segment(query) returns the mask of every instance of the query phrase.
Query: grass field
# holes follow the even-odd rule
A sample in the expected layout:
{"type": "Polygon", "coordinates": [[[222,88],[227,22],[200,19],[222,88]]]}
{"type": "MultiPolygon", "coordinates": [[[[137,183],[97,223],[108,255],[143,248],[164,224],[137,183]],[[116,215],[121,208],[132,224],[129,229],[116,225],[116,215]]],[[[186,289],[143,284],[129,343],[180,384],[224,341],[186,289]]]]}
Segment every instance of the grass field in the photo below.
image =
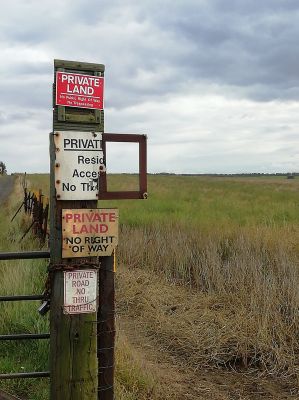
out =
{"type": "MultiPolygon", "coordinates": [[[[149,199],[112,202],[102,201],[99,206],[119,207],[121,233],[117,252],[120,268],[117,274],[117,302],[119,318],[129,318],[149,342],[153,343],[158,350],[171,355],[177,362],[195,371],[204,368],[232,369],[243,373],[284,380],[285,394],[297,397],[299,378],[299,320],[298,316],[299,296],[298,290],[299,276],[298,258],[299,254],[299,180],[288,180],[284,177],[228,178],[179,176],[149,176],[149,199]]],[[[155,372],[150,374],[121,333],[118,338],[117,373],[117,399],[181,399],[157,383],[159,378],[155,372]]],[[[30,322],[39,331],[46,329],[46,321],[36,322],[36,309],[34,304],[28,316],[19,305],[0,307],[5,316],[0,323],[0,330],[7,332],[27,329],[30,322]],[[14,321],[21,317],[22,324],[16,327],[14,321]]],[[[33,265],[22,275],[7,264],[1,277],[1,295],[3,289],[8,292],[16,285],[21,292],[32,290],[43,283],[44,271],[34,275],[35,279],[31,280],[33,265]],[[5,278],[9,269],[13,278],[5,278]]],[[[0,365],[9,368],[18,360],[32,363],[25,368],[33,369],[46,363],[44,344],[37,344],[40,348],[28,349],[29,358],[8,345],[1,351],[0,365]]],[[[17,237],[24,222],[22,218],[8,229],[6,211],[2,211],[0,219],[2,226],[1,232],[10,232],[0,239],[0,247],[5,250],[19,246],[11,240],[17,237]]],[[[136,188],[136,176],[111,176],[110,189],[136,188]]],[[[48,192],[48,175],[29,176],[31,187],[48,192]]],[[[42,385],[40,393],[35,392],[30,399],[47,399],[42,385]]],[[[38,246],[29,237],[22,247],[38,246]]],[[[20,394],[29,388],[17,387],[20,394]]],[[[16,204],[10,204],[10,213],[16,204]]]]}
{"type": "MultiPolygon", "coordinates": [[[[47,262],[39,260],[17,260],[13,261],[0,261],[0,295],[42,294],[46,275],[47,262]]],[[[0,341],[0,373],[17,372],[42,371],[48,370],[48,354],[46,341],[0,341]]],[[[47,318],[40,318],[38,312],[39,302],[34,301],[30,302],[16,302],[0,303],[0,334],[27,333],[43,333],[49,331],[47,318]]],[[[11,197],[9,201],[0,208],[0,251],[12,251],[35,250],[40,247],[39,243],[30,235],[20,242],[24,228],[28,223],[24,215],[20,215],[13,223],[9,223],[15,211],[22,201],[22,194],[21,187],[17,183],[15,191],[16,197],[11,197]]],[[[48,384],[47,380],[41,381],[36,384],[36,380],[21,380],[1,381],[0,388],[5,388],[21,396],[26,396],[30,393],[27,399],[42,400],[47,398],[48,384]]]]}
{"type": "MultiPolygon", "coordinates": [[[[284,178],[213,178],[168,176],[164,177],[150,177],[149,186],[150,199],[146,202],[126,202],[120,204],[122,235],[119,247],[119,258],[127,267],[150,271],[158,277],[162,273],[170,284],[188,286],[193,296],[188,302],[174,299],[174,295],[164,290],[151,296],[151,307],[143,304],[144,294],[138,299],[138,288],[130,296],[136,300],[134,314],[139,307],[148,331],[158,330],[157,337],[163,338],[164,343],[175,343],[175,350],[180,349],[193,367],[212,364],[240,369],[251,367],[270,374],[292,378],[299,380],[299,344],[298,340],[299,320],[298,316],[299,296],[298,290],[299,276],[298,256],[299,218],[299,181],[289,181],[284,178]],[[175,311],[169,316],[166,312],[173,307],[175,311]]],[[[127,291],[134,286],[129,282],[127,291]]]]}

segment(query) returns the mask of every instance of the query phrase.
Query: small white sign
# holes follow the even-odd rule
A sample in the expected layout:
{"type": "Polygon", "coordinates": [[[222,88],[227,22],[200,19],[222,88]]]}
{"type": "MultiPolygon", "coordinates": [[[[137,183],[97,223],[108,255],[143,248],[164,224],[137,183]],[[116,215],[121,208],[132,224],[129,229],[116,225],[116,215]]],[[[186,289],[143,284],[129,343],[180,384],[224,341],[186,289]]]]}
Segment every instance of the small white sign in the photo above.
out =
{"type": "Polygon", "coordinates": [[[103,149],[102,148],[102,134],[95,132],[67,131],[56,131],[54,134],[54,141],[56,149],[55,160],[55,179],[56,197],[60,200],[94,200],[98,199],[98,180],[100,173],[105,170],[103,149]]]}
{"type": "Polygon", "coordinates": [[[63,312],[66,314],[75,314],[92,313],[96,312],[97,308],[97,270],[90,270],[85,269],[81,270],[65,271],[64,274],[64,303],[63,312]]]}

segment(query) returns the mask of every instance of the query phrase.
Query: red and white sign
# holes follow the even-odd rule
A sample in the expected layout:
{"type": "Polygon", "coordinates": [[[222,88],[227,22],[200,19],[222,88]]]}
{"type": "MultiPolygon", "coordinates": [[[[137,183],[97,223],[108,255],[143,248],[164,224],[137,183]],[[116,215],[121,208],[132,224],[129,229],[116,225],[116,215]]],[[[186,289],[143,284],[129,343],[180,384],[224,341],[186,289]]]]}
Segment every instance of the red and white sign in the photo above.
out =
{"type": "Polygon", "coordinates": [[[73,73],[62,72],[58,71],[56,74],[56,105],[92,109],[104,109],[104,103],[103,98],[104,90],[104,78],[102,77],[73,73]]]}
{"type": "Polygon", "coordinates": [[[119,218],[117,209],[62,209],[62,230],[63,234],[62,253],[62,258],[99,256],[111,256],[118,243],[118,222],[119,218]]]}
{"type": "Polygon", "coordinates": [[[65,314],[74,314],[91,313],[96,312],[97,306],[97,270],[82,270],[64,271],[64,305],[63,310],[65,314]]]}

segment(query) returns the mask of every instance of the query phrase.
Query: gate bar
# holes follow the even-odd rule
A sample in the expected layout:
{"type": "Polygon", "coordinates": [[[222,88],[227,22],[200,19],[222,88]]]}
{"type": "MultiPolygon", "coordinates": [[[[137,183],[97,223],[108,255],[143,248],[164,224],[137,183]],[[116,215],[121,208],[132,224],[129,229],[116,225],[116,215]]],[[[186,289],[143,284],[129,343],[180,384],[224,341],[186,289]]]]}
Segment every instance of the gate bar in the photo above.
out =
{"type": "Polygon", "coordinates": [[[24,301],[31,300],[43,300],[44,298],[44,296],[42,295],[17,295],[13,296],[0,296],[0,302],[3,301],[17,301],[26,300],[24,301]]]}
{"type": "Polygon", "coordinates": [[[3,391],[4,390],[0,390],[0,400],[21,400],[20,398],[3,391]]]}
{"type": "Polygon", "coordinates": [[[42,259],[49,258],[50,256],[50,252],[48,251],[28,251],[26,252],[12,252],[0,253],[0,260],[6,260],[25,259],[42,259]]]}
{"type": "Polygon", "coordinates": [[[9,379],[26,378],[35,378],[46,377],[50,377],[50,372],[48,371],[44,372],[32,372],[14,373],[4,374],[0,374],[0,379],[9,379]]]}
{"type": "Polygon", "coordinates": [[[19,340],[36,339],[48,339],[50,338],[50,334],[49,333],[45,333],[43,334],[14,334],[4,335],[0,335],[0,340],[19,340]]]}

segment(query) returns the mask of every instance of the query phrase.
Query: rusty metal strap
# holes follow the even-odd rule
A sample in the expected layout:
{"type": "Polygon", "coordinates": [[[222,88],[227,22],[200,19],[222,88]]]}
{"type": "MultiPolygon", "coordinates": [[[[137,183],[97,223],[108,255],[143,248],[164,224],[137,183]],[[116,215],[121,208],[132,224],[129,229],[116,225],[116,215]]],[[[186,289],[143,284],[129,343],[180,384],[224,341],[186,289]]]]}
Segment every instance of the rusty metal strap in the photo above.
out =
{"type": "Polygon", "coordinates": [[[62,263],[58,264],[49,264],[48,268],[48,272],[67,271],[79,269],[91,268],[98,269],[100,268],[98,263],[86,262],[82,263],[74,264],[66,264],[62,263]]]}
{"type": "Polygon", "coordinates": [[[51,299],[51,282],[53,278],[53,274],[56,272],[63,271],[72,271],[78,269],[86,269],[88,268],[99,269],[99,263],[85,262],[81,263],[71,264],[58,263],[56,264],[50,263],[48,266],[48,275],[47,279],[45,283],[45,289],[43,295],[43,299],[49,303],[50,303],[51,299]]]}

